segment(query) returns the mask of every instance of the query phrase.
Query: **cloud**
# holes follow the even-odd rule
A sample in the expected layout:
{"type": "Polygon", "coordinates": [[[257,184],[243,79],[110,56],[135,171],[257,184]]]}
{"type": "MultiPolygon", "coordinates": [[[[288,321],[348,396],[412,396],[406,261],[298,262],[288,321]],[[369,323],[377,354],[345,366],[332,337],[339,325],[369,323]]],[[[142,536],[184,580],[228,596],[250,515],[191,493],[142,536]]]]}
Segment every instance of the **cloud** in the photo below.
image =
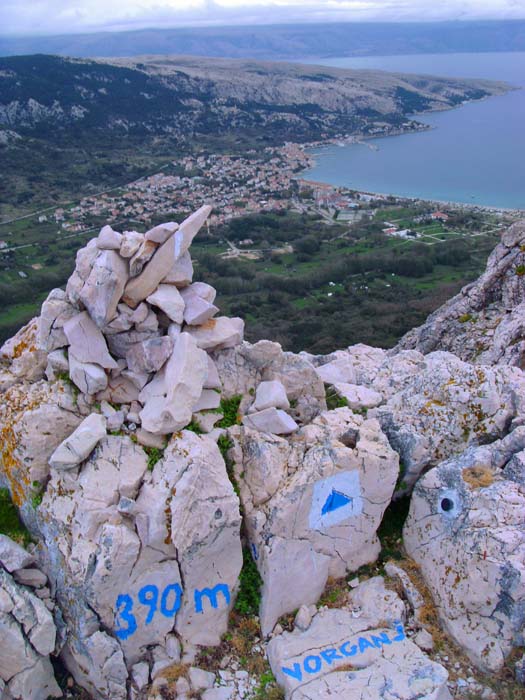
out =
{"type": "Polygon", "coordinates": [[[433,0],[110,0],[20,0],[0,0],[0,34],[51,34],[153,27],[172,27],[193,25],[250,24],[314,21],[396,21],[464,19],[515,19],[525,17],[525,6],[522,0],[448,0],[438,3],[433,0]]]}

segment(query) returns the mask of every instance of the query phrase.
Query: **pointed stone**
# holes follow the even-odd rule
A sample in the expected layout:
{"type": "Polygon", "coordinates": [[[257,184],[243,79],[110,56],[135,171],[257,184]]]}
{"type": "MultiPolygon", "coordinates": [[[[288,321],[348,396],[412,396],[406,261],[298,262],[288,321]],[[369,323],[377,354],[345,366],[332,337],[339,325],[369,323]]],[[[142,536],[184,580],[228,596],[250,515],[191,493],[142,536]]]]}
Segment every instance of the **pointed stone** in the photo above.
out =
{"type": "Polygon", "coordinates": [[[274,408],[268,408],[262,411],[248,415],[243,418],[243,424],[248,427],[262,432],[280,435],[290,434],[295,431],[298,427],[297,423],[286,413],[282,410],[274,408]]]}
{"type": "Polygon", "coordinates": [[[171,270],[175,261],[187,251],[193,239],[211,211],[211,207],[203,206],[184,221],[174,235],[169,238],[164,244],[159,247],[140,275],[130,280],[126,286],[123,300],[130,306],[134,308],[143,300],[155,291],[160,283],[168,274],[171,270]]]}
{"type": "Polygon", "coordinates": [[[64,331],[70,346],[70,350],[78,361],[96,363],[102,367],[112,369],[117,367],[117,363],[109,354],[105,338],[99,329],[90,317],[87,310],[78,314],[64,324],[64,331]]]}
{"type": "Polygon", "coordinates": [[[278,380],[261,382],[257,388],[253,409],[256,411],[261,411],[265,409],[273,407],[279,409],[283,409],[287,410],[290,406],[284,385],[278,380]]]}
{"type": "Polygon", "coordinates": [[[144,235],[138,232],[134,231],[124,231],[122,241],[120,249],[120,255],[125,258],[130,258],[137,252],[144,240],[144,235]]]}

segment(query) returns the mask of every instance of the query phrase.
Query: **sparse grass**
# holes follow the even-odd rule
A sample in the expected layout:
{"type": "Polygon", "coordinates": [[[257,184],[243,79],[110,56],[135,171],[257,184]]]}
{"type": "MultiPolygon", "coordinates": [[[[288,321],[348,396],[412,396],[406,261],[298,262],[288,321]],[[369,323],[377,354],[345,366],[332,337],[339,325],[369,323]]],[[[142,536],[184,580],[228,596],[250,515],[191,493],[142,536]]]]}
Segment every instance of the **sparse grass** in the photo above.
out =
{"type": "Polygon", "coordinates": [[[348,603],[348,597],[349,591],[346,578],[338,579],[329,578],[326,585],[323,593],[317,604],[320,607],[325,606],[329,608],[340,608],[344,606],[348,603]]]}
{"type": "Polygon", "coordinates": [[[185,426],[184,430],[188,430],[195,433],[195,434],[200,435],[204,434],[204,432],[198,423],[194,420],[193,420],[186,426],[185,426]]]}
{"type": "Polygon", "coordinates": [[[339,396],[335,389],[329,385],[327,385],[326,388],[325,396],[328,410],[333,410],[339,408],[348,406],[348,402],[346,398],[339,396]]]}
{"type": "Polygon", "coordinates": [[[6,535],[19,544],[26,546],[31,540],[29,533],[24,526],[19,517],[18,512],[11,500],[8,489],[0,488],[0,533],[6,535]]]}
{"type": "Polygon", "coordinates": [[[153,447],[143,446],[143,450],[147,455],[147,467],[149,471],[153,470],[155,465],[159,460],[163,458],[164,453],[164,449],[153,447]]]}
{"type": "Polygon", "coordinates": [[[240,423],[239,408],[242,399],[242,395],[237,395],[228,399],[222,398],[220,404],[219,411],[223,414],[223,418],[218,422],[216,427],[223,428],[227,428],[240,423]]]}
{"type": "Polygon", "coordinates": [[[240,587],[234,609],[241,615],[254,615],[258,614],[261,595],[260,592],[262,581],[255,562],[248,548],[246,546],[243,551],[243,566],[239,578],[240,587]]]}
{"type": "Polygon", "coordinates": [[[472,321],[473,319],[472,315],[468,313],[466,313],[458,317],[458,321],[461,323],[466,323],[472,321]]]}
{"type": "Polygon", "coordinates": [[[519,276],[521,276],[525,275],[525,265],[521,264],[519,265],[517,265],[515,269],[515,274],[519,276]]]}

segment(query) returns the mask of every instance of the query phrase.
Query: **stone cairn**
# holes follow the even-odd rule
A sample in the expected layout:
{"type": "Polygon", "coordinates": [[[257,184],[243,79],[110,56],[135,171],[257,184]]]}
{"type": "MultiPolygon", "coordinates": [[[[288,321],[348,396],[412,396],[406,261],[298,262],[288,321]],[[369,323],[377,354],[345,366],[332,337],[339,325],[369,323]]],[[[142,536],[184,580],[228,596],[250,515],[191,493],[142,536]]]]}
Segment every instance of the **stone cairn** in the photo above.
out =
{"type": "Polygon", "coordinates": [[[262,579],[259,622],[270,665],[288,700],[354,697],[450,700],[446,668],[427,657],[433,641],[421,613],[424,602],[404,570],[391,562],[385,570],[403,592],[403,600],[379,577],[355,582],[337,610],[315,607],[330,578],[341,578],[378,558],[381,547],[376,533],[391,500],[416,485],[404,534],[407,551],[418,562],[449,633],[481,670],[498,671],[514,648],[522,646],[525,611],[525,490],[524,379],[520,369],[506,366],[476,367],[447,352],[385,351],[359,344],[326,356],[286,353],[276,342],[243,342],[243,320],[218,316],[213,287],[194,281],[189,246],[211,211],[205,205],[180,224],[168,221],[145,233],[117,232],[107,225],[80,251],[65,290],[52,290],[37,317],[0,348],[0,485],[7,487],[36,543],[28,550],[0,535],[0,700],[40,700],[61,695],[50,659],[57,656],[74,678],[95,700],[142,700],[174,663],[187,665],[188,675],[177,682],[178,699],[242,700],[248,693],[192,665],[200,646],[219,645],[236,598],[244,555],[253,557],[262,579]],[[278,618],[297,610],[293,631],[283,631],[278,618]],[[327,411],[326,387],[347,405],[327,411]]]}

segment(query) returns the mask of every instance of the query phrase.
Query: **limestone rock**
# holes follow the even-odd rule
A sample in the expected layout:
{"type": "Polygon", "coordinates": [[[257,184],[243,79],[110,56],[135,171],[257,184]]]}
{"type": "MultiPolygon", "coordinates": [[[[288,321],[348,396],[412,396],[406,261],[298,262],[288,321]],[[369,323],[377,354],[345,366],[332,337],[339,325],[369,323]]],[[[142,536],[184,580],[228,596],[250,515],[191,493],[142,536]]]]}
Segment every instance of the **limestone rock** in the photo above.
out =
{"type": "Polygon", "coordinates": [[[86,311],[78,314],[66,322],[64,326],[64,331],[70,346],[70,351],[78,361],[86,363],[93,363],[105,368],[116,368],[117,364],[108,351],[106,342],[103,335],[86,311]]]}
{"type": "Polygon", "coordinates": [[[93,413],[82,421],[82,422],[69,437],[60,444],[50,457],[49,462],[54,469],[71,469],[75,467],[87,458],[99,441],[106,436],[106,420],[102,415],[93,413]]]}
{"type": "Polygon", "coordinates": [[[46,376],[49,381],[54,381],[59,374],[69,374],[69,363],[65,348],[60,348],[49,353],[45,373],[46,376]]]}
{"type": "Polygon", "coordinates": [[[160,336],[161,332],[157,330],[151,331],[143,331],[132,330],[107,336],[106,340],[111,353],[117,357],[125,359],[128,352],[134,344],[149,340],[160,336]]]}
{"type": "Polygon", "coordinates": [[[193,267],[190,254],[187,250],[180,258],[176,260],[168,273],[161,281],[164,284],[171,284],[181,288],[188,286],[192,282],[193,276],[193,267]]]}
{"type": "Polygon", "coordinates": [[[146,232],[145,236],[145,240],[154,242],[158,244],[162,244],[175,233],[179,227],[178,223],[174,222],[166,222],[158,225],[146,232]]]}
{"type": "Polygon", "coordinates": [[[99,249],[113,250],[120,251],[123,237],[121,233],[114,231],[109,225],[105,225],[101,230],[96,241],[96,244],[99,249]]]}
{"type": "Polygon", "coordinates": [[[193,289],[197,283],[195,283],[181,290],[181,295],[184,302],[184,321],[191,326],[198,326],[205,323],[213,317],[220,310],[199,295],[195,293],[193,289]]]}
{"type": "Polygon", "coordinates": [[[332,698],[366,698],[370,700],[380,700],[385,697],[385,683],[389,696],[409,700],[452,700],[447,685],[448,674],[442,666],[431,661],[414,643],[407,639],[401,624],[385,627],[377,618],[363,617],[355,618],[349,610],[323,610],[316,614],[307,630],[296,629],[273,638],[268,645],[268,656],[272,670],[277,681],[284,689],[287,700],[328,700],[332,698]]]}
{"type": "Polygon", "coordinates": [[[286,410],[290,408],[290,404],[286,395],[286,390],[282,383],[277,380],[261,382],[257,388],[253,405],[254,411],[261,411],[273,407],[277,409],[282,409],[286,410]]]}
{"type": "Polygon", "coordinates": [[[404,528],[404,542],[408,553],[419,565],[433,596],[442,621],[453,638],[480,669],[493,672],[499,670],[514,647],[523,646],[525,623],[525,529],[523,518],[525,495],[522,482],[513,480],[513,471],[506,472],[508,467],[525,456],[525,427],[519,427],[503,439],[481,447],[471,447],[458,457],[451,458],[430,471],[419,480],[412,496],[410,512],[404,528]]]}
{"type": "Polygon", "coordinates": [[[38,319],[32,319],[29,323],[24,326],[10,339],[5,342],[0,349],[0,359],[6,360],[9,364],[9,370],[10,374],[19,380],[36,381],[43,377],[47,361],[47,352],[38,347],[38,319]]]}
{"type": "Polygon", "coordinates": [[[174,285],[164,284],[160,284],[157,288],[155,292],[147,297],[148,303],[159,308],[166,313],[170,320],[181,325],[183,320],[185,305],[182,297],[178,290],[174,285]]]}
{"type": "Polygon", "coordinates": [[[436,352],[425,356],[423,369],[409,377],[403,388],[392,395],[384,405],[368,412],[379,420],[391,443],[399,453],[405,467],[402,490],[410,489],[422,471],[461,451],[470,444],[497,439],[505,435],[513,418],[523,412],[523,403],[525,395],[525,381],[521,371],[510,367],[478,367],[463,362],[450,353],[436,352]]]}
{"type": "Polygon", "coordinates": [[[131,258],[138,250],[144,241],[144,235],[135,231],[125,231],[122,238],[120,250],[120,255],[125,258],[131,258]]]}
{"type": "Polygon", "coordinates": [[[126,356],[127,363],[130,370],[137,375],[145,373],[155,372],[161,368],[172,354],[174,343],[171,338],[167,336],[163,336],[150,339],[136,344],[131,347],[126,356]]]}
{"type": "Polygon", "coordinates": [[[8,572],[12,572],[30,565],[35,561],[34,556],[28,553],[25,549],[5,535],[0,534],[0,564],[3,565],[8,572]]]}
{"type": "Polygon", "coordinates": [[[223,316],[214,319],[212,318],[202,325],[188,328],[187,331],[195,340],[199,348],[207,350],[225,349],[234,347],[242,342],[244,329],[244,322],[238,318],[228,318],[223,316]]]}
{"type": "Polygon", "coordinates": [[[346,383],[335,383],[334,387],[339,395],[346,399],[349,407],[354,410],[359,410],[373,408],[381,404],[383,400],[382,395],[378,392],[363,386],[346,383]]]}
{"type": "Polygon", "coordinates": [[[356,374],[352,363],[349,358],[341,358],[317,367],[317,373],[323,382],[331,384],[340,383],[354,383],[356,378],[356,374]]]}
{"type": "Polygon", "coordinates": [[[131,258],[129,262],[129,273],[132,278],[137,276],[143,269],[145,265],[151,258],[157,249],[158,248],[158,244],[150,240],[144,240],[138,250],[131,258]]]}
{"type": "Polygon", "coordinates": [[[519,273],[525,261],[525,221],[518,221],[509,228],[489,257],[485,271],[478,280],[465,286],[458,294],[429,316],[424,324],[406,334],[395,349],[415,349],[425,354],[438,350],[451,351],[462,360],[482,365],[505,364],[522,367],[525,354],[525,325],[522,320],[525,300],[525,278],[519,273]]]}
{"type": "Polygon", "coordinates": [[[263,433],[254,434],[245,428],[229,429],[236,445],[229,454],[235,463],[235,473],[246,518],[246,527],[252,551],[263,580],[260,615],[263,634],[268,634],[280,616],[305,604],[315,603],[321,594],[328,576],[341,577],[376,559],[379,552],[379,544],[376,534],[384,512],[390,502],[398,474],[398,456],[391,448],[377,421],[364,419],[345,408],[323,413],[288,440],[263,433]],[[354,437],[351,444],[347,436],[351,431],[354,437]]]}
{"type": "Polygon", "coordinates": [[[111,321],[116,314],[117,305],[121,297],[129,275],[127,263],[113,250],[102,250],[93,262],[91,271],[78,294],[79,299],[87,309],[91,318],[100,329],[111,321]]]}
{"type": "Polygon", "coordinates": [[[272,407],[247,415],[243,419],[243,424],[248,427],[263,433],[272,433],[278,435],[285,435],[294,432],[298,427],[297,423],[284,411],[272,407]]]}
{"type": "Polygon", "coordinates": [[[78,310],[67,301],[65,292],[59,289],[53,289],[42,306],[40,315],[38,319],[38,328],[36,336],[36,340],[38,348],[48,353],[52,351],[67,345],[68,343],[66,336],[63,329],[64,325],[67,321],[78,313],[78,310]]]}
{"type": "Polygon", "coordinates": [[[188,333],[182,333],[176,340],[173,352],[165,367],[164,390],[158,395],[149,397],[140,415],[143,429],[155,434],[166,434],[181,429],[190,422],[193,408],[201,394],[208,365],[206,353],[198,349],[194,340],[188,333]]]}
{"type": "Polygon", "coordinates": [[[94,395],[101,391],[105,390],[108,384],[108,378],[102,367],[97,364],[89,362],[82,362],[78,360],[71,350],[69,356],[69,375],[71,380],[80,390],[83,394],[90,395],[94,395]]]}
{"type": "Polygon", "coordinates": [[[211,211],[211,207],[203,206],[183,222],[173,236],[160,246],[142,272],[128,283],[125,290],[124,301],[134,308],[141,301],[153,293],[159,284],[170,272],[174,264],[188,249],[193,239],[211,211]]]}

